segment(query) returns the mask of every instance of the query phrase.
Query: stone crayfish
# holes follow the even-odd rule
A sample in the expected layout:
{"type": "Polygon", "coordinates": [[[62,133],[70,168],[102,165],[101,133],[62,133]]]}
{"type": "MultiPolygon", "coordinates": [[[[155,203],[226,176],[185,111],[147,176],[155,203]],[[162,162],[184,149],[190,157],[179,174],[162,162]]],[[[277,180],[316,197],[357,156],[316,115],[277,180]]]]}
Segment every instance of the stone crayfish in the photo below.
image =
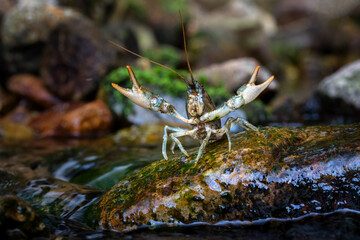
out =
{"type": "MultiPolygon", "coordinates": [[[[173,70],[165,66],[148,59],[147,60],[176,73],[187,85],[187,95],[186,106],[187,118],[180,115],[176,110],[174,106],[169,103],[162,97],[154,94],[149,90],[139,84],[131,67],[127,65],[127,69],[132,83],[132,89],[126,89],[112,82],[113,87],[136,104],[144,108],[157,112],[165,113],[177,118],[186,123],[193,125],[191,130],[178,127],[165,126],[163,136],[162,153],[165,159],[168,159],[166,151],[167,142],[169,137],[173,142],[171,148],[173,154],[176,144],[185,156],[190,156],[182,145],[178,138],[184,136],[190,136],[202,142],[196,158],[196,162],[200,159],[206,146],[209,141],[215,141],[220,139],[226,134],[229,144],[229,152],[231,149],[231,141],[229,133],[230,129],[237,124],[241,126],[246,130],[251,130],[258,131],[257,128],[244,119],[240,118],[228,118],[223,127],[221,125],[221,118],[247,104],[257,98],[259,94],[267,88],[274,78],[274,75],[261,84],[255,85],[256,78],[259,70],[259,65],[254,71],[249,82],[238,89],[235,95],[218,108],[216,108],[209,95],[204,88],[193,76],[188,59],[186,48],[184,25],[182,25],[184,40],[184,45],[188,68],[191,78],[188,80],[173,70]],[[171,131],[170,135],[167,131],[171,131]]],[[[111,42],[122,49],[142,58],[143,57],[113,42],[111,42]]]]}

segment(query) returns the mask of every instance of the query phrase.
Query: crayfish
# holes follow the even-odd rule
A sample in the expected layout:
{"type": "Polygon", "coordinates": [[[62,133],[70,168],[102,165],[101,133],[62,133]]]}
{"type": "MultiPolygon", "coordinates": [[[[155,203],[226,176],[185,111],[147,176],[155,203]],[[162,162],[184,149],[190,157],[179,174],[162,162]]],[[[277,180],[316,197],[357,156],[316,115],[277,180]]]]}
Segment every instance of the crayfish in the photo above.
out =
{"type": "Polygon", "coordinates": [[[248,83],[239,88],[235,95],[218,108],[216,108],[209,95],[204,88],[193,76],[189,62],[187,53],[184,27],[180,11],[181,22],[184,41],[184,47],[188,68],[190,75],[190,81],[170,68],[146,58],[129,50],[122,46],[111,41],[110,42],[124,50],[153,63],[161,66],[173,72],[187,84],[187,94],[186,107],[187,119],[177,112],[174,106],[169,103],[162,97],[154,94],[149,90],[139,84],[131,67],[127,65],[127,68],[132,85],[132,89],[126,89],[112,82],[113,87],[136,104],[144,108],[157,112],[168,114],[194,127],[190,130],[178,127],[165,126],[163,136],[162,153],[165,159],[168,160],[166,149],[168,138],[172,140],[171,150],[173,154],[176,144],[184,155],[189,156],[188,152],[184,148],[178,138],[184,136],[190,136],[198,140],[202,141],[195,161],[197,162],[201,157],[206,146],[209,141],[215,141],[223,138],[224,134],[227,135],[229,152],[231,149],[231,141],[229,133],[230,129],[237,124],[241,126],[246,130],[251,130],[258,131],[258,129],[247,121],[239,117],[235,118],[229,117],[223,126],[221,126],[221,118],[247,104],[257,98],[259,94],[267,88],[274,78],[274,75],[261,84],[255,85],[256,78],[260,67],[256,67],[248,83]],[[168,135],[168,131],[173,132],[168,135]]]}

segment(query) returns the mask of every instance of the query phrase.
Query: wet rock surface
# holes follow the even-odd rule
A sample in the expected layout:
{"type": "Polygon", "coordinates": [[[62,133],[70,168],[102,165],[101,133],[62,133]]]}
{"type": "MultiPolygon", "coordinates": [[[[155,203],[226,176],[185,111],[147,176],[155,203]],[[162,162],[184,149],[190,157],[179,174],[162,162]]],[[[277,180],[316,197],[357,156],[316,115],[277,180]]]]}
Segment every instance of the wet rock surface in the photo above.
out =
{"type": "MultiPolygon", "coordinates": [[[[153,163],[121,181],[102,197],[98,207],[100,213],[102,228],[127,231],[143,226],[155,226],[164,223],[173,226],[198,222],[216,223],[229,220],[252,221],[259,219],[274,218],[285,219],[304,216],[310,213],[326,213],[345,208],[356,210],[360,210],[359,193],[360,186],[359,179],[360,129],[358,125],[296,128],[287,127],[281,128],[265,127],[259,133],[253,132],[242,133],[233,137],[232,152],[227,151],[228,146],[226,141],[215,143],[208,146],[206,154],[196,165],[193,160],[182,157],[173,158],[169,161],[164,160],[153,163]]],[[[190,156],[195,157],[196,148],[190,156]]]]}
{"type": "Polygon", "coordinates": [[[35,209],[44,213],[69,219],[76,219],[81,220],[84,213],[82,212],[90,202],[94,201],[103,192],[93,187],[85,186],[81,186],[57,179],[51,178],[46,179],[35,179],[28,182],[27,187],[20,191],[19,191],[18,195],[22,198],[30,202],[35,209]]]}

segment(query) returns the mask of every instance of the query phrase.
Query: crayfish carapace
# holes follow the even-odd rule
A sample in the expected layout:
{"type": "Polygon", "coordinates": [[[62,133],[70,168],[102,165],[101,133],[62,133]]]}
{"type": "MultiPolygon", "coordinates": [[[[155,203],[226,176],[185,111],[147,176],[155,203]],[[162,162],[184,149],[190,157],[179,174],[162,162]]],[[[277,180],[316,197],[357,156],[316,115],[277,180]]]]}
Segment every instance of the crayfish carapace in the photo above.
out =
{"type": "Polygon", "coordinates": [[[190,66],[187,53],[184,27],[181,15],[180,13],[184,42],[184,47],[188,68],[191,78],[188,80],[178,73],[168,67],[143,57],[113,42],[110,42],[124,50],[153,63],[161,66],[177,74],[188,86],[186,105],[187,118],[180,115],[172,105],[159,95],[155,95],[149,90],[140,85],[135,76],[130,66],[126,66],[132,83],[132,89],[126,89],[112,82],[112,86],[136,104],[144,108],[157,112],[168,114],[177,118],[186,123],[190,124],[193,128],[190,130],[178,127],[165,126],[163,136],[162,153],[165,159],[168,159],[166,151],[167,142],[169,137],[173,141],[171,148],[173,154],[176,144],[187,157],[189,155],[182,145],[178,138],[184,136],[190,136],[202,142],[197,154],[196,161],[200,159],[207,143],[212,140],[215,141],[220,139],[226,134],[229,144],[229,152],[231,149],[231,141],[229,133],[230,129],[237,124],[241,126],[246,130],[251,130],[258,131],[258,129],[244,119],[240,118],[228,118],[223,126],[221,126],[221,118],[234,111],[257,98],[257,96],[267,88],[274,78],[274,75],[260,85],[255,85],[256,78],[259,70],[259,65],[254,71],[249,82],[238,89],[235,96],[232,97],[221,106],[216,108],[209,95],[203,87],[193,76],[190,66]],[[168,135],[168,131],[173,132],[168,135]]]}

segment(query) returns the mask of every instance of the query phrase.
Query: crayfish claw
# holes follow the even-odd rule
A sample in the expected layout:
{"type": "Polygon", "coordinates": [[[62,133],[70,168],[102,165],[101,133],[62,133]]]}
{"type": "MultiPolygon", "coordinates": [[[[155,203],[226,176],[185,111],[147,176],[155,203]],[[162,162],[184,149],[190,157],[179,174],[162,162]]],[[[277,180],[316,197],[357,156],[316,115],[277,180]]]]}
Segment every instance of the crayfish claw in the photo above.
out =
{"type": "Polygon", "coordinates": [[[138,90],[142,87],[141,86],[137,80],[135,75],[131,67],[127,65],[126,68],[127,68],[130,79],[133,85],[132,88],[134,92],[134,90],[138,90]]]}
{"type": "Polygon", "coordinates": [[[250,79],[248,84],[255,84],[255,82],[257,78],[258,72],[260,68],[260,66],[257,66],[254,71],[250,79]]]}
{"type": "Polygon", "coordinates": [[[248,83],[237,90],[237,95],[241,95],[243,98],[246,104],[252,101],[257,98],[260,93],[264,91],[270,84],[274,78],[274,76],[272,76],[264,82],[262,84],[256,85],[255,84],[260,66],[257,66],[254,71],[248,83]]]}
{"type": "Polygon", "coordinates": [[[154,105],[156,106],[161,104],[164,101],[159,100],[160,96],[154,96],[154,94],[149,90],[139,84],[133,71],[130,66],[127,66],[127,68],[131,82],[132,82],[132,89],[130,89],[124,88],[112,82],[112,86],[117,90],[136,104],[144,108],[153,110],[154,111],[159,111],[160,109],[153,106],[154,105]]]}

